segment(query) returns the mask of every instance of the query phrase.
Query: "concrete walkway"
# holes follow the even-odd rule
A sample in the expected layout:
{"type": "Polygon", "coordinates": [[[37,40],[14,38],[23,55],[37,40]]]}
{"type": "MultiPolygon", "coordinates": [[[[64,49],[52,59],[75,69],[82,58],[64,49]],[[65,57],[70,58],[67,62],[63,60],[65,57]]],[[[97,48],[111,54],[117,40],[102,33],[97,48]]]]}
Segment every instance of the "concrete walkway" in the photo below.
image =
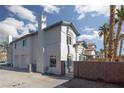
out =
{"type": "Polygon", "coordinates": [[[29,73],[22,70],[17,69],[17,70],[12,68],[4,67],[0,67],[0,87],[3,88],[1,87],[8,88],[49,88],[58,87],[62,87],[64,86],[59,86],[62,84],[70,80],[73,77],[63,76],[51,76],[43,75],[39,73],[29,73]]]}

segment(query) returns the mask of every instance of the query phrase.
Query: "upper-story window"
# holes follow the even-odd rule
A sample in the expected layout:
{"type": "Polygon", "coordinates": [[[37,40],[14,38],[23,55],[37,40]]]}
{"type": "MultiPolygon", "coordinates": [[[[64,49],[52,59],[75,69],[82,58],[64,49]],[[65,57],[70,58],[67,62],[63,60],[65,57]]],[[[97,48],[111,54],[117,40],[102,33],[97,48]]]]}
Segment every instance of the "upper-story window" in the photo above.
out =
{"type": "Polygon", "coordinates": [[[72,43],[72,38],[70,34],[68,34],[67,39],[67,44],[71,45],[72,43]]]}
{"type": "Polygon", "coordinates": [[[14,47],[16,50],[17,45],[15,42],[14,47]]]}
{"type": "Polygon", "coordinates": [[[24,41],[23,39],[22,46],[26,46],[27,42],[26,38],[24,41]]]}

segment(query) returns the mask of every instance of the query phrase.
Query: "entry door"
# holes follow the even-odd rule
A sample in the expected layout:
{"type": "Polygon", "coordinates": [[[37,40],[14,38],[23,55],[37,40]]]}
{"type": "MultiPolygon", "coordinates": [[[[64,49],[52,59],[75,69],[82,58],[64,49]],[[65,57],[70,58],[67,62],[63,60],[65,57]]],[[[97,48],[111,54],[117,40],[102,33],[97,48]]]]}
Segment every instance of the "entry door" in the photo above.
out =
{"type": "Polygon", "coordinates": [[[73,65],[72,58],[73,57],[69,56],[67,58],[67,71],[65,72],[71,73],[69,72],[73,72],[73,65]]]}

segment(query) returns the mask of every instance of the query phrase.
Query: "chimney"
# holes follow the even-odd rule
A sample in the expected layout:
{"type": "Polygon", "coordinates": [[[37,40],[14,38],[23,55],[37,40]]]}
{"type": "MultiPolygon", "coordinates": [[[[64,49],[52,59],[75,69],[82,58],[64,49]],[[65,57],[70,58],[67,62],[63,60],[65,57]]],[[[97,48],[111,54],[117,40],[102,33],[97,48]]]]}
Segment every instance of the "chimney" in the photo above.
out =
{"type": "Polygon", "coordinates": [[[12,35],[9,35],[8,38],[8,42],[11,43],[13,39],[12,35]]]}
{"type": "Polygon", "coordinates": [[[41,30],[47,27],[45,26],[47,25],[46,22],[46,16],[42,14],[41,17],[40,22],[41,20],[41,25],[40,23],[41,27],[41,30]]]}

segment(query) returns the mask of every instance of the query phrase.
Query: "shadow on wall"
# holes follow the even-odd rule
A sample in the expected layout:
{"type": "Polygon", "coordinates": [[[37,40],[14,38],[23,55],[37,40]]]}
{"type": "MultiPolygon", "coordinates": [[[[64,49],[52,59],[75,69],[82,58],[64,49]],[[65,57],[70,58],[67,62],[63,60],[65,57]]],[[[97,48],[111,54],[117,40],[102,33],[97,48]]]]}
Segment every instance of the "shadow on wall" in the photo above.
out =
{"type": "Polygon", "coordinates": [[[3,65],[1,66],[0,64],[0,70],[6,70],[18,72],[28,72],[28,70],[26,69],[16,68],[6,66],[8,65],[3,65]]]}

